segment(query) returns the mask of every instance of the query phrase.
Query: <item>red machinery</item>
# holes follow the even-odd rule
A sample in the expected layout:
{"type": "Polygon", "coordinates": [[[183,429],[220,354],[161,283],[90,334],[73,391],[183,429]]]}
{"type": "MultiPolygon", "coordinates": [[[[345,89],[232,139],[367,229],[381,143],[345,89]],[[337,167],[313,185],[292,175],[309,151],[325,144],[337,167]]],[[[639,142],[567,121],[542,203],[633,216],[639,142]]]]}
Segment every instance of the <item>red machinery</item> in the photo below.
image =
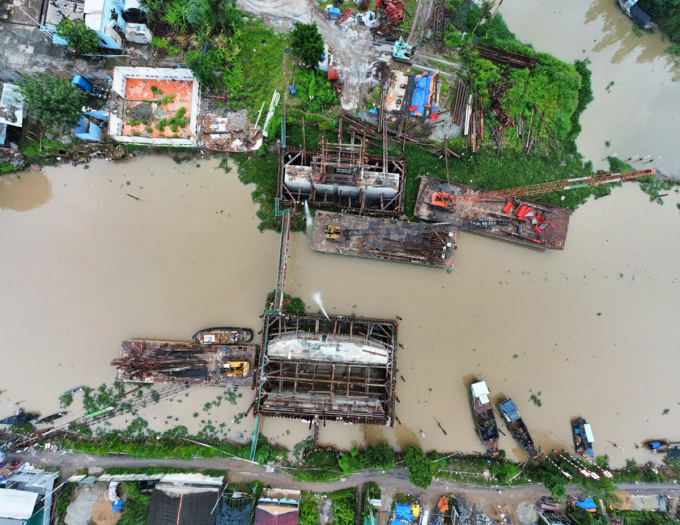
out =
{"type": "MultiPolygon", "coordinates": [[[[616,173],[602,174],[531,185],[506,190],[492,191],[469,192],[460,196],[454,196],[445,192],[434,192],[431,201],[432,206],[450,209],[457,203],[502,200],[520,196],[535,195],[584,187],[594,187],[610,183],[628,181],[655,174],[656,168],[626,173],[616,173]]],[[[506,204],[508,211],[513,207],[506,204]]],[[[526,210],[527,214],[532,210],[526,210]]]]}
{"type": "Polygon", "coordinates": [[[401,24],[404,20],[404,0],[378,0],[376,7],[378,8],[382,8],[384,13],[389,19],[392,24],[396,25],[401,24]]]}

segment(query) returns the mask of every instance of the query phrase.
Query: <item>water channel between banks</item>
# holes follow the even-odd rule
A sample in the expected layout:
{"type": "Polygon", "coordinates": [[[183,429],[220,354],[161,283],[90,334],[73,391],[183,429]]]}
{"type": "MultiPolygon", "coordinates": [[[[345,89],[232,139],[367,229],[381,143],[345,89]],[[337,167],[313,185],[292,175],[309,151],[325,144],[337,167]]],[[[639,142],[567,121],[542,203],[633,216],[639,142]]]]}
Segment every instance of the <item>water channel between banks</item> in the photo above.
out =
{"type": "MultiPolygon", "coordinates": [[[[680,197],[672,191],[663,206],[652,204],[633,182],[608,197],[588,203],[575,213],[564,252],[541,252],[461,232],[453,272],[311,252],[307,234],[293,234],[286,292],[302,297],[316,311],[310,295],[320,291],[329,314],[400,317],[398,363],[397,414],[403,424],[392,428],[331,425],[321,429],[319,441],[344,447],[386,439],[396,447],[419,442],[425,449],[481,451],[474,433],[464,384],[475,374],[488,382],[493,395],[512,396],[542,449],[570,446],[569,419],[580,414],[593,424],[596,454],[608,453],[619,466],[627,457],[649,458],[633,444],[647,438],[680,437],[680,387],[675,370],[679,303],[680,219],[677,207],[680,197]],[[542,401],[540,408],[529,400],[533,392],[542,401]]],[[[17,405],[46,414],[58,410],[58,395],[73,386],[111,383],[116,375],[109,363],[125,338],[188,339],[199,328],[224,324],[248,326],[258,332],[265,294],[274,288],[279,239],[274,232],[259,233],[249,188],[238,181],[235,170],[226,175],[213,160],[179,166],[166,157],[148,157],[124,163],[94,162],[89,168],[65,166],[0,178],[0,272],[4,278],[0,315],[0,352],[5,372],[0,387],[0,410],[8,415],[17,405]]],[[[223,421],[230,437],[249,440],[254,420],[232,421],[251,404],[252,390],[243,388],[235,406],[225,402],[205,413],[203,405],[224,391],[205,388],[140,411],[154,429],[163,430],[182,423],[193,433],[208,419],[217,427],[223,421]]],[[[309,434],[305,423],[267,419],[262,431],[278,442],[291,447],[309,434]]],[[[510,457],[525,457],[509,437],[500,438],[510,457]]],[[[69,415],[77,415],[81,404],[78,396],[69,415]]],[[[128,416],[111,420],[122,426],[128,416]]]]}
{"type": "Polygon", "coordinates": [[[615,0],[574,0],[567,2],[556,0],[505,0],[500,10],[509,27],[521,41],[531,43],[536,50],[549,53],[568,62],[587,58],[591,61],[593,100],[582,115],[580,121],[583,129],[577,140],[578,149],[587,160],[593,161],[596,169],[608,169],[605,156],[616,153],[623,160],[636,156],[656,159],[652,164],[637,162],[632,166],[655,167],[666,175],[680,180],[680,151],[676,145],[680,130],[680,68],[674,65],[673,57],[664,51],[672,44],[658,31],[638,37],[632,31],[633,22],[622,12],[615,0]],[[605,145],[606,141],[612,142],[610,148],[605,145]]]}

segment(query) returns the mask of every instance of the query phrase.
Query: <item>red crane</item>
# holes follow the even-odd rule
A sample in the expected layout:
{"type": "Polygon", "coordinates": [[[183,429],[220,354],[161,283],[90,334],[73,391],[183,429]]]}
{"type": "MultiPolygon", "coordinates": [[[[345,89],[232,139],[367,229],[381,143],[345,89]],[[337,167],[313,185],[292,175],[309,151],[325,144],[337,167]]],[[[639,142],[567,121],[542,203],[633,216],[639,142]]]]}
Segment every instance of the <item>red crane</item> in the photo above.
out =
{"type": "Polygon", "coordinates": [[[616,173],[602,174],[524,186],[506,190],[472,192],[459,196],[455,196],[445,192],[434,192],[430,203],[433,206],[447,209],[451,209],[456,203],[504,200],[515,197],[530,195],[536,195],[584,187],[594,187],[610,183],[628,181],[655,174],[656,168],[626,173],[616,173]]]}

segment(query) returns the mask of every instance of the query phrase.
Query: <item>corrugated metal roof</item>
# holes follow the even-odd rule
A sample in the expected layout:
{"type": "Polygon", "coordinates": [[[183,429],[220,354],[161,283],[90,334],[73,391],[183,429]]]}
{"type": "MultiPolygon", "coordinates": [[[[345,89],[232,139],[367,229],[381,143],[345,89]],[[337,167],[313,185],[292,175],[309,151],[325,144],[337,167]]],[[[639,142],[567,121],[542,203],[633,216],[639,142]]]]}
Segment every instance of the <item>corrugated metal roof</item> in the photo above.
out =
{"type": "Polygon", "coordinates": [[[21,127],[23,123],[23,96],[20,91],[19,87],[13,84],[6,83],[0,85],[2,92],[0,99],[0,124],[6,124],[21,127]]]}
{"type": "Polygon", "coordinates": [[[283,507],[279,507],[269,505],[265,506],[258,506],[256,510],[254,525],[298,525],[298,520],[299,512],[297,508],[283,507]]]}
{"type": "Polygon", "coordinates": [[[18,490],[4,489],[0,489],[0,517],[5,518],[25,520],[31,517],[38,497],[37,493],[18,490]]]}

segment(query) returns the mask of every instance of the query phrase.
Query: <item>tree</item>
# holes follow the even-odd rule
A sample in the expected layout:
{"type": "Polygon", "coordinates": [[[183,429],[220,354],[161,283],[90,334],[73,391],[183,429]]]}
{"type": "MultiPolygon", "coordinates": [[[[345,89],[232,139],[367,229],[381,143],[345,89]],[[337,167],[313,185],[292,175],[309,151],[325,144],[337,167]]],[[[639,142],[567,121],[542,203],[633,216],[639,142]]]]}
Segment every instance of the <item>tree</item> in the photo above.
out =
{"type": "Polygon", "coordinates": [[[409,480],[416,486],[420,488],[425,489],[429,487],[433,480],[433,475],[434,467],[432,462],[419,447],[412,445],[406,448],[405,459],[405,463],[408,470],[409,480]]]}
{"type": "Polygon", "coordinates": [[[67,79],[55,76],[51,76],[40,73],[32,77],[28,77],[19,85],[24,98],[24,103],[28,110],[32,114],[46,126],[61,125],[74,125],[79,121],[81,114],[81,109],[87,99],[86,94],[76,87],[67,79]]]}
{"type": "Polygon", "coordinates": [[[363,462],[364,468],[380,470],[392,470],[395,464],[394,453],[388,444],[384,441],[379,444],[379,445],[368,448],[363,455],[363,462]]]}
{"type": "Polygon", "coordinates": [[[323,39],[318,30],[316,23],[310,24],[297,24],[291,33],[291,44],[293,51],[307,66],[314,67],[321,60],[324,50],[323,39]]]}
{"type": "Polygon", "coordinates": [[[504,483],[508,481],[517,475],[520,471],[515,465],[509,462],[505,461],[500,462],[496,461],[491,464],[490,469],[490,473],[496,477],[500,483],[504,483]]]}
{"type": "Polygon", "coordinates": [[[56,32],[58,36],[68,41],[69,46],[77,53],[88,54],[93,54],[98,51],[100,39],[96,32],[86,26],[82,20],[78,20],[74,21],[68,18],[64,18],[56,27],[56,32]]]}

